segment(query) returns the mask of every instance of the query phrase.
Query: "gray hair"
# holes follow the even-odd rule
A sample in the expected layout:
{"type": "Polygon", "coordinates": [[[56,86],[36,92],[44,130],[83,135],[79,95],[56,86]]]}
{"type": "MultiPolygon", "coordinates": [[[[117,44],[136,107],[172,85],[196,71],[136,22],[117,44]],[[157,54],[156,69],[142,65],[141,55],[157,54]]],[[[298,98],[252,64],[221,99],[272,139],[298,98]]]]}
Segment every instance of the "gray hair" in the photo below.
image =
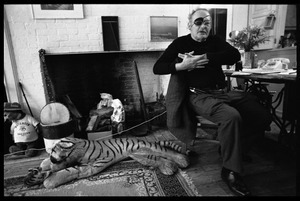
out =
{"type": "Polygon", "coordinates": [[[200,11],[198,10],[206,11],[210,14],[209,10],[205,8],[198,8],[200,7],[196,8],[193,10],[192,11],[192,12],[188,14],[188,29],[190,29],[190,28],[193,24],[192,20],[192,16],[193,16],[195,12],[200,11]]]}

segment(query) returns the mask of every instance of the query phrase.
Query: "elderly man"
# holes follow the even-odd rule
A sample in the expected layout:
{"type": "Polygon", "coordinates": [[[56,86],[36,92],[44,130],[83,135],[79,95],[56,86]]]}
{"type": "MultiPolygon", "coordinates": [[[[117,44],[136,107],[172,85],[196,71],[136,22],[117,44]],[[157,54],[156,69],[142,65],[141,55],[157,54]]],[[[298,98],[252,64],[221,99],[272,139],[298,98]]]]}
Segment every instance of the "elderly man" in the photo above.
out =
{"type": "Polygon", "coordinates": [[[187,145],[187,149],[192,149],[189,145],[191,140],[195,139],[196,127],[196,115],[200,115],[209,120],[218,124],[218,139],[220,142],[220,152],[223,162],[221,176],[233,193],[244,196],[250,194],[240,175],[243,172],[242,157],[250,148],[252,144],[258,137],[263,135],[264,131],[271,123],[271,116],[268,110],[263,107],[258,101],[256,97],[250,94],[234,91],[227,92],[225,89],[226,86],[225,77],[222,70],[221,65],[232,65],[240,60],[240,54],[238,50],[216,35],[210,35],[212,20],[208,10],[199,8],[192,11],[189,15],[189,21],[188,26],[190,34],[177,38],[173,41],[154,65],[153,70],[154,74],[171,74],[166,98],[167,116],[167,124],[171,132],[180,140],[187,145]]]}

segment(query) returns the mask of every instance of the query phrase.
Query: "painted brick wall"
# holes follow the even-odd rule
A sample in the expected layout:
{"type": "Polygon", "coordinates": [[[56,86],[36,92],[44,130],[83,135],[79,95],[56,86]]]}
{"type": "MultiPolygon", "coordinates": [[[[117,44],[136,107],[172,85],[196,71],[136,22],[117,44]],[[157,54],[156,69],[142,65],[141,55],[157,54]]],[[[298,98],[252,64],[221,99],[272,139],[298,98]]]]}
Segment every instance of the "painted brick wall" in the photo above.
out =
{"type": "MultiPolygon", "coordinates": [[[[159,49],[165,49],[169,44],[169,42],[150,42],[149,39],[149,23],[150,16],[178,16],[178,36],[188,33],[186,26],[188,13],[192,6],[183,4],[179,5],[153,5],[149,4],[133,5],[122,4],[118,5],[96,4],[83,4],[84,19],[33,19],[32,15],[31,4],[13,4],[4,6],[7,17],[15,56],[18,75],[18,81],[22,82],[28,101],[35,117],[39,117],[40,110],[46,103],[42,81],[38,52],[39,49],[45,49],[48,53],[77,52],[103,51],[103,44],[101,16],[119,16],[119,26],[120,46],[121,50],[136,50],[159,49]]],[[[145,90],[145,98],[153,97],[153,90],[145,90]]],[[[24,110],[28,112],[24,99],[22,103],[24,110]]],[[[145,71],[145,76],[147,79],[152,72],[145,71]]],[[[151,69],[151,66],[146,67],[151,69]]]]}

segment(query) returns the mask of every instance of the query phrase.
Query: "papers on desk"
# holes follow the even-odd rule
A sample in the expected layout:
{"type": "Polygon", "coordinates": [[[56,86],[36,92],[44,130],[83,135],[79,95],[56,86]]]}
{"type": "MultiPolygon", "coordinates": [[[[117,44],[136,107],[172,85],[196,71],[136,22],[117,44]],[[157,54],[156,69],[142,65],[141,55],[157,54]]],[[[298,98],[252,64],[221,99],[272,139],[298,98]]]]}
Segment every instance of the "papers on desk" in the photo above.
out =
{"type": "Polygon", "coordinates": [[[240,71],[236,71],[231,74],[233,75],[251,75],[251,73],[244,72],[240,71]]]}
{"type": "Polygon", "coordinates": [[[253,74],[261,74],[261,75],[265,74],[269,74],[286,75],[295,75],[297,74],[297,70],[290,69],[286,70],[282,69],[276,70],[269,70],[258,68],[254,69],[244,69],[241,71],[236,71],[232,72],[232,75],[238,75],[240,76],[245,75],[245,76],[253,74]]]}
{"type": "Polygon", "coordinates": [[[265,74],[280,73],[285,71],[287,70],[281,69],[266,69],[256,68],[254,69],[243,69],[242,72],[246,73],[261,74],[265,74]]]}
{"type": "Polygon", "coordinates": [[[279,75],[285,75],[296,74],[297,72],[298,71],[291,69],[289,69],[283,72],[280,72],[279,75]]]}

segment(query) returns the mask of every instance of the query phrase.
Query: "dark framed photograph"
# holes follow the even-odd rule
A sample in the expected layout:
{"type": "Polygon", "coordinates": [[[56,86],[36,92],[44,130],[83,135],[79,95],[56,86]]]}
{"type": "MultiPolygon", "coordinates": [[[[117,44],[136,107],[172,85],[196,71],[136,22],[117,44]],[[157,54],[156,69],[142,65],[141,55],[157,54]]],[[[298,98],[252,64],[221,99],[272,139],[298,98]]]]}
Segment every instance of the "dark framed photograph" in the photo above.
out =
{"type": "Polygon", "coordinates": [[[150,41],[153,42],[158,42],[171,41],[177,38],[178,36],[178,17],[166,16],[150,16],[150,41]]]}
{"type": "Polygon", "coordinates": [[[59,18],[63,19],[72,18],[83,18],[83,8],[82,4],[33,4],[32,6],[32,10],[33,18],[36,19],[55,19],[59,18]]]}

